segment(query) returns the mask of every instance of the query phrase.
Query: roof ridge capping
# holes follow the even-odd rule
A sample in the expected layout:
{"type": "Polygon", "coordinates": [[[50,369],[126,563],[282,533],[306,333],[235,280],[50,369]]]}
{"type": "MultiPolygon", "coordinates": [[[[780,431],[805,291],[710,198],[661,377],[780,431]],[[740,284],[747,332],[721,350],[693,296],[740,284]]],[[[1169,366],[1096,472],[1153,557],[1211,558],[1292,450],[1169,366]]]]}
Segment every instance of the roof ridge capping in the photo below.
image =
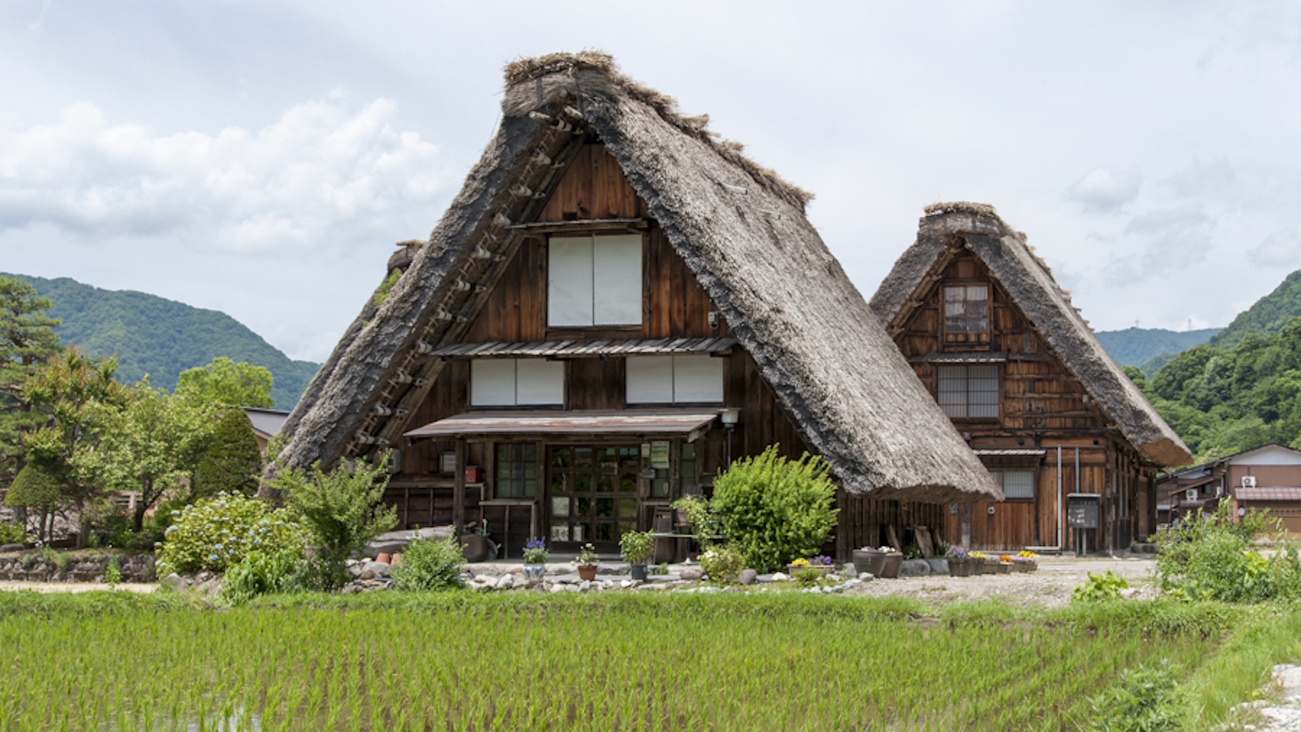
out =
{"type": "Polygon", "coordinates": [[[560,52],[511,61],[504,68],[506,97],[503,101],[503,113],[509,116],[525,116],[528,112],[552,105],[562,95],[578,100],[580,89],[586,94],[603,91],[625,96],[654,110],[659,117],[676,128],[708,145],[725,160],[745,170],[756,182],[802,210],[814,198],[813,194],[785,180],[773,170],[757,163],[742,154],[744,147],[741,143],[727,140],[707,128],[709,115],[687,116],[681,113],[674,98],[628,77],[620,72],[612,56],[601,51],[588,49],[577,53],[560,52]]]}

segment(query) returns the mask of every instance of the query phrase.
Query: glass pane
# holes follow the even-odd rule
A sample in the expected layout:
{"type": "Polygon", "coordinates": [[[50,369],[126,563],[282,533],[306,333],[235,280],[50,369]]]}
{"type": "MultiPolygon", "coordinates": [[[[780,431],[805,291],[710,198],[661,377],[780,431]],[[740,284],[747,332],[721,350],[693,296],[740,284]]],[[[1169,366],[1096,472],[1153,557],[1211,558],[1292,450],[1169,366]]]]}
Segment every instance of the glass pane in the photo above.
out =
{"type": "Polygon", "coordinates": [[[586,474],[576,474],[574,477],[574,493],[586,493],[591,492],[591,476],[586,474]]]}
{"type": "Polygon", "coordinates": [[[597,492],[604,493],[611,493],[615,491],[616,481],[616,476],[612,475],[599,475],[597,482],[597,492]]]}
{"type": "Polygon", "coordinates": [[[593,449],[589,447],[578,447],[574,449],[574,463],[576,468],[590,468],[593,463],[593,449]]]}
{"type": "Polygon", "coordinates": [[[615,500],[611,498],[598,498],[596,501],[596,517],[614,517],[615,500]]]}
{"type": "Polygon", "coordinates": [[[535,479],[522,481],[521,485],[521,490],[518,497],[526,497],[531,498],[537,496],[537,480],[535,479]]]}
{"type": "Polygon", "coordinates": [[[551,477],[551,487],[553,492],[558,493],[567,493],[571,492],[568,481],[568,475],[564,473],[553,473],[551,477]]]}
{"type": "Polygon", "coordinates": [[[636,493],[637,489],[637,480],[635,476],[624,475],[620,477],[618,490],[623,493],[636,493]]]}
{"type": "Polygon", "coordinates": [[[590,515],[591,507],[591,499],[584,497],[575,498],[575,508],[574,515],[578,517],[586,517],[590,515]]]}
{"type": "Polygon", "coordinates": [[[603,468],[608,467],[614,467],[618,465],[618,450],[615,448],[602,448],[599,453],[599,457],[600,463],[603,468]]]}
{"type": "Polygon", "coordinates": [[[669,487],[667,479],[657,478],[652,481],[651,486],[651,493],[652,497],[669,497],[669,487]]]}
{"type": "Polygon", "coordinates": [[[631,532],[635,530],[635,524],[631,522],[620,522],[618,525],[618,533],[619,537],[626,533],[631,532]]]}
{"type": "Polygon", "coordinates": [[[1034,495],[1034,473],[1030,471],[1005,471],[1002,476],[1002,482],[1005,498],[1014,499],[1032,499],[1034,495]]]}
{"type": "Polygon", "coordinates": [[[615,541],[615,525],[610,523],[599,523],[594,526],[594,534],[593,541],[610,542],[615,541]]]}
{"type": "Polygon", "coordinates": [[[565,517],[569,515],[569,509],[570,501],[568,497],[558,498],[560,497],[553,497],[552,502],[552,512],[554,517],[565,517]]]}
{"type": "Polygon", "coordinates": [[[625,498],[618,501],[618,514],[620,518],[635,518],[637,513],[638,500],[634,499],[629,499],[625,498]]]}
{"type": "Polygon", "coordinates": [[[621,469],[627,469],[636,470],[639,466],[640,461],[639,448],[620,448],[619,465],[621,469]]]}
{"type": "Polygon", "coordinates": [[[572,454],[570,448],[552,448],[552,467],[565,468],[570,466],[572,462],[572,454]]]}
{"type": "Polygon", "coordinates": [[[946,303],[951,302],[960,302],[965,299],[965,293],[964,288],[957,286],[945,287],[945,299],[946,303]]]}
{"type": "Polygon", "coordinates": [[[581,542],[585,541],[586,530],[585,526],[578,525],[572,527],[571,540],[577,542],[581,542]]]}
{"type": "Polygon", "coordinates": [[[551,539],[554,541],[570,541],[570,531],[568,525],[553,525],[551,532],[551,539]]]}

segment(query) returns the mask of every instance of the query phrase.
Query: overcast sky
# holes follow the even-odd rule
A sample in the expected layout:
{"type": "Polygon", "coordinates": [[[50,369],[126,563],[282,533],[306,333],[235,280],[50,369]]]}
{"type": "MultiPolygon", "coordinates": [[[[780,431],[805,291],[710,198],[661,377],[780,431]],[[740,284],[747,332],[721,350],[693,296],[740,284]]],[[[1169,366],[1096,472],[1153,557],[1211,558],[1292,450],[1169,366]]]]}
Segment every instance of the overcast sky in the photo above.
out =
{"type": "Polygon", "coordinates": [[[747,155],[815,194],[809,217],[867,298],[912,239],[924,205],[944,199],[991,202],[1009,224],[1025,232],[1095,328],[1221,326],[1301,265],[1301,5],[1295,2],[973,2],[931,3],[607,2],[557,3],[281,0],[131,1],[0,0],[0,271],[74,279],[107,289],[133,289],[225,311],[295,358],[322,361],[380,280],[395,241],[427,237],[500,121],[501,67],[513,58],[596,47],[614,55],[624,73],[677,98],[685,114],[709,113],[712,130],[746,145],[747,155]]]}

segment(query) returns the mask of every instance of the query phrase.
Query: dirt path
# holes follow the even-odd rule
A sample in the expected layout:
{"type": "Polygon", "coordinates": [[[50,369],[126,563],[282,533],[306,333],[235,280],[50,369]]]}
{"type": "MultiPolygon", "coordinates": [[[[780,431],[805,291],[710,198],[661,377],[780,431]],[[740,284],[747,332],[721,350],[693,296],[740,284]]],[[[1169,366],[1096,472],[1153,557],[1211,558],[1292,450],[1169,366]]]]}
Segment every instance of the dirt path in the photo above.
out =
{"type": "Polygon", "coordinates": [[[1138,598],[1152,598],[1157,594],[1152,584],[1154,562],[1149,558],[1105,558],[1041,557],[1037,572],[961,577],[934,575],[868,582],[855,589],[855,594],[909,597],[931,605],[998,599],[1019,606],[1061,607],[1069,603],[1074,588],[1088,581],[1089,573],[1100,574],[1109,570],[1125,580],[1138,598]]]}

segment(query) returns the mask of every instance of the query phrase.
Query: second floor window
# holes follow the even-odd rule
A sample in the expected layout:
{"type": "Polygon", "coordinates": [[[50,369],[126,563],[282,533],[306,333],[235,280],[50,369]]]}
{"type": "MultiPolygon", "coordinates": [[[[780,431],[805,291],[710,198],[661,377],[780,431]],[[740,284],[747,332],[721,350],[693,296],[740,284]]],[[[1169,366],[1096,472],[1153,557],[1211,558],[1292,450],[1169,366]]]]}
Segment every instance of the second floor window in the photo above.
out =
{"type": "Polygon", "coordinates": [[[553,236],[549,241],[548,256],[548,325],[552,327],[581,327],[641,325],[642,318],[642,236],[635,234],[612,235],[553,236]]]}
{"type": "Polygon", "coordinates": [[[565,368],[562,362],[539,359],[475,359],[471,364],[470,400],[471,406],[511,406],[562,405],[564,401],[564,380],[565,368]]]}
{"type": "Polygon", "coordinates": [[[938,367],[938,401],[941,407],[950,418],[961,419],[995,419],[999,417],[999,389],[998,364],[971,364],[967,365],[942,365],[938,367]]]}
{"type": "Polygon", "coordinates": [[[724,359],[707,355],[675,355],[671,356],[631,356],[626,359],[626,403],[631,404],[674,403],[722,403],[724,396],[724,359]]]}
{"type": "Polygon", "coordinates": [[[988,285],[950,285],[944,288],[944,304],[945,332],[949,334],[975,334],[988,332],[989,328],[988,285]]]}

